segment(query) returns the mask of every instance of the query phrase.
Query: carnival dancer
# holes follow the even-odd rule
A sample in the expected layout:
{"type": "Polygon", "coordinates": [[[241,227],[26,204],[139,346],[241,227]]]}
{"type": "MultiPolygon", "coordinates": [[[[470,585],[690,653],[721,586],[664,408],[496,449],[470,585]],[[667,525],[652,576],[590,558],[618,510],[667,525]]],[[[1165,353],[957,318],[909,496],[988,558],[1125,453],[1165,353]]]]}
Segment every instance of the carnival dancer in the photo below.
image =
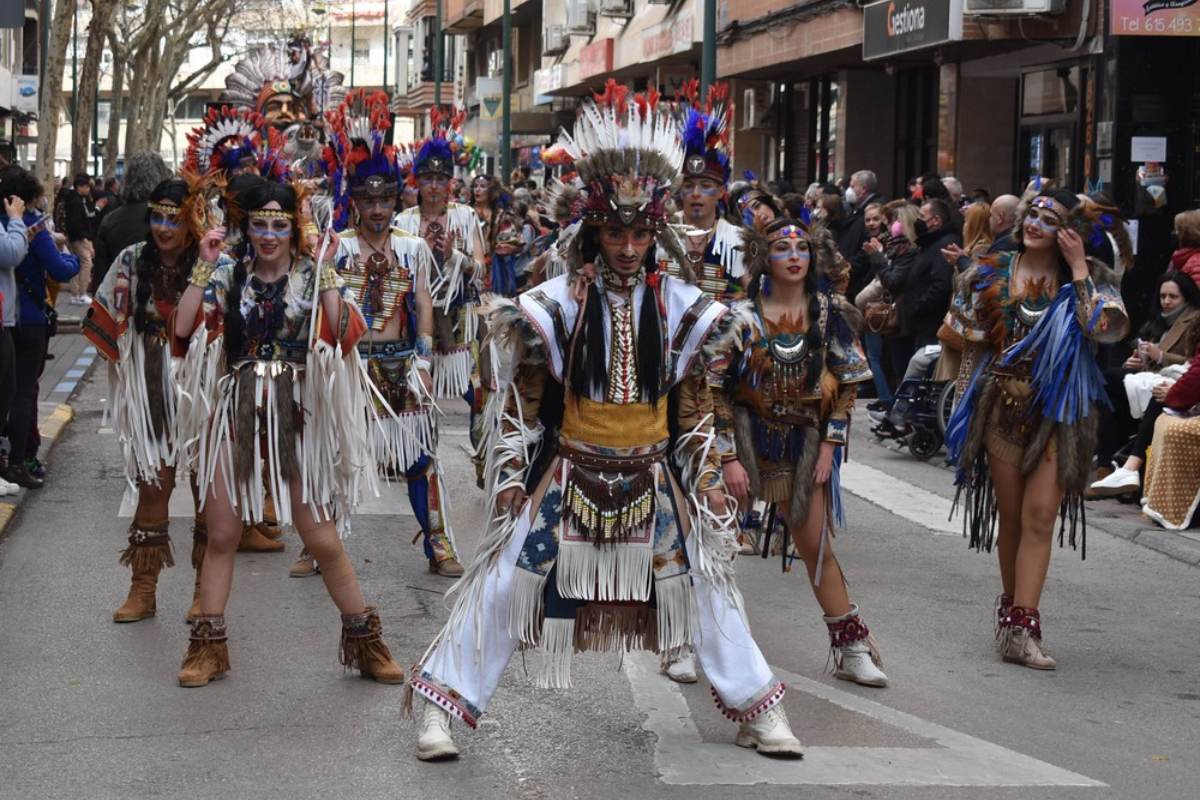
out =
{"type": "Polygon", "coordinates": [[[420,236],[428,242],[438,266],[433,289],[435,305],[435,350],[432,360],[435,397],[440,398],[465,397],[475,412],[477,404],[472,385],[478,379],[475,364],[476,339],[478,330],[477,308],[485,258],[481,224],[471,206],[450,202],[449,187],[456,161],[464,153],[460,128],[463,115],[460,111],[446,115],[436,108],[431,111],[431,134],[411,147],[414,152],[410,180],[418,186],[419,204],[398,214],[395,219],[396,226],[408,233],[420,236]]]}
{"type": "Polygon", "coordinates": [[[378,394],[374,398],[380,409],[372,418],[376,457],[381,471],[403,475],[431,572],[448,577],[463,575],[444,508],[447,497],[437,458],[437,422],[431,394],[430,359],[432,355],[433,305],[430,289],[435,263],[425,239],[390,227],[408,163],[403,153],[384,143],[389,123],[387,94],[356,91],[329,119],[331,142],[325,155],[334,190],[335,227],[341,229],[336,264],[365,319],[367,329],[357,346],[378,394]]]}
{"type": "Polygon", "coordinates": [[[659,652],[693,641],[723,713],[741,724],[736,743],[770,755],[801,755],[780,703],[784,692],[750,634],[733,574],[734,530],[720,481],[703,347],[726,309],[691,285],[658,271],[653,246],[667,232],[664,204],[683,159],[674,120],[653,94],[632,96],[610,80],[603,94],[585,102],[574,135],[560,135],[587,189],[577,209],[585,223],[571,248],[571,273],[543,283],[493,314],[490,334],[510,350],[517,375],[505,388],[505,414],[489,446],[489,498],[497,513],[467,574],[452,591],[457,597],[450,619],[409,683],[424,699],[417,757],[430,761],[458,755],[449,731],[452,716],[475,728],[517,646],[539,646],[545,657],[540,686],[569,687],[572,651],[644,648],[659,652]],[[679,448],[692,456],[678,478],[667,464],[671,428],[680,431],[679,448]]]}
{"type": "Polygon", "coordinates": [[[200,255],[178,308],[174,334],[189,346],[187,360],[207,356],[216,384],[207,386],[213,409],[201,445],[198,474],[209,527],[209,545],[201,575],[200,614],[192,625],[191,641],[178,677],[181,687],[203,686],[230,670],[224,612],[232,584],[233,558],[243,523],[261,521],[267,485],[272,487],[280,523],[295,525],[307,549],[319,560],[326,588],[342,615],[341,662],[378,681],[401,684],[405,676],[382,641],[379,615],[365,601],[335,525],[336,515],[346,516],[360,489],[359,481],[371,476],[366,419],[367,399],[353,349],[364,330],[363,319],[330,262],[332,243],[315,260],[301,247],[302,201],[292,186],[266,181],[240,195],[243,240],[230,262],[217,263],[224,231],[211,229],[200,242],[200,255]]]}
{"type": "Polygon", "coordinates": [[[857,606],[850,601],[842,568],[832,549],[832,532],[839,503],[837,481],[838,449],[847,443],[849,423],[858,384],[870,380],[871,374],[859,342],[860,315],[838,290],[836,275],[839,269],[833,240],[821,226],[811,228],[788,217],[771,222],[762,234],[747,232],[748,297],[732,304],[732,344],[714,368],[721,390],[717,393],[716,412],[726,486],[743,507],[755,498],[777,505],[807,569],[808,577],[829,631],[833,672],[837,678],[869,686],[887,686],[878,651],[857,606]]]}
{"type": "Polygon", "coordinates": [[[699,287],[707,293],[724,302],[744,294],[746,280],[740,227],[726,220],[725,211],[732,153],[730,131],[733,110],[727,83],[714,83],[702,100],[699,90],[699,80],[693,79],[684,85],[679,106],[681,136],[684,149],[683,175],[678,194],[679,218],[676,228],[687,248],[686,256],[699,287]]]}
{"type": "MultiPolygon", "coordinates": [[[[255,179],[284,180],[288,174],[287,162],[283,154],[284,136],[255,111],[222,106],[209,109],[200,125],[187,134],[189,145],[185,154],[183,173],[214,178],[206,183],[206,201],[215,207],[215,213],[223,214],[221,207],[231,203],[225,196],[231,197],[255,179]]],[[[238,552],[270,553],[281,552],[286,548],[280,539],[283,532],[277,521],[272,499],[268,490],[263,519],[258,523],[244,525],[238,552]]],[[[227,230],[226,251],[240,244],[241,231],[235,228],[227,230]]],[[[202,564],[204,553],[203,543],[198,540],[193,551],[193,562],[202,564]]],[[[193,605],[193,616],[198,609],[193,605]]]]}
{"type": "Polygon", "coordinates": [[[971,546],[990,551],[996,541],[1003,591],[996,603],[996,633],[1002,660],[1041,670],[1055,669],[1056,661],[1043,649],[1040,604],[1049,565],[1056,518],[1061,519],[1059,542],[1067,532],[1070,545],[1087,550],[1082,501],[1097,440],[1098,403],[1107,403],[1104,379],[1093,354],[1093,344],[1122,340],[1129,326],[1113,271],[1085,250],[1103,243],[1112,218],[1086,206],[1066,190],[1044,190],[1033,201],[1015,233],[1018,251],[981,257],[960,276],[948,321],[966,344],[960,373],[960,399],[947,430],[948,451],[957,465],[958,496],[971,546]]]}
{"type": "MultiPolygon", "coordinates": [[[[121,553],[120,564],[131,567],[132,577],[128,598],[113,614],[114,622],[129,623],[156,615],[156,587],[161,569],[174,565],[169,528],[168,503],[179,473],[191,472],[195,448],[181,438],[181,405],[189,402],[181,394],[171,350],[171,329],[175,310],[197,257],[198,227],[206,218],[203,192],[195,191],[184,178],[172,178],[158,184],[150,194],[147,213],[149,237],[122,250],[102,281],[82,326],[83,333],[112,365],[113,424],[122,445],[127,483],[136,493],[136,505],[127,548],[121,553]]],[[[189,618],[197,612],[200,567],[204,556],[206,529],[198,493],[192,480],[196,510],[193,528],[192,562],[196,572],[196,592],[189,618]]],[[[229,258],[220,255],[218,263],[225,264],[229,258]]]]}

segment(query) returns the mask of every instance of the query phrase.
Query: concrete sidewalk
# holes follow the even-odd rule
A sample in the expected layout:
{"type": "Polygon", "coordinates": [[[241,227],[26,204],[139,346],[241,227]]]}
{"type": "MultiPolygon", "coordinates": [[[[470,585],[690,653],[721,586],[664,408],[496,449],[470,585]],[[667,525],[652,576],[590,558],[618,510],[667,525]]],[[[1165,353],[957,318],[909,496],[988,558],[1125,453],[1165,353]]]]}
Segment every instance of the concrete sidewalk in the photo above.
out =
{"type": "MultiPolygon", "coordinates": [[[[49,456],[75,412],[71,403],[81,384],[100,357],[95,348],[78,332],[65,332],[51,339],[49,351],[54,357],[46,361],[46,367],[39,383],[39,410],[38,429],[42,438],[37,457],[44,462],[49,462],[49,456]]],[[[4,534],[17,511],[32,491],[23,489],[19,493],[0,502],[0,537],[4,534]]]]}

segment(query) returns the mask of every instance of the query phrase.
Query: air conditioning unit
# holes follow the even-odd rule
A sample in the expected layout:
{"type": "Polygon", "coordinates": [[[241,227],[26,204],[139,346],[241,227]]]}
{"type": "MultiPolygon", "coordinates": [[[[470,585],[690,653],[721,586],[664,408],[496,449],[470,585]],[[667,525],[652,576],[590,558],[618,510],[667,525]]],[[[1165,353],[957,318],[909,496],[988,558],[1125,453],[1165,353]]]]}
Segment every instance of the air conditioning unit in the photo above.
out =
{"type": "Polygon", "coordinates": [[[744,90],[741,107],[742,115],[740,128],[744,130],[770,128],[769,113],[772,107],[770,87],[761,88],[748,88],[744,90]]]}
{"type": "Polygon", "coordinates": [[[595,36],[596,17],[590,0],[568,0],[566,7],[566,28],[569,35],[595,36]]]}
{"type": "Polygon", "coordinates": [[[994,17],[1028,16],[1041,15],[1057,15],[1062,13],[1066,6],[1066,0],[964,0],[963,12],[965,16],[994,17]]]}
{"type": "Polygon", "coordinates": [[[599,15],[608,17],[628,19],[632,18],[634,10],[633,7],[633,0],[599,0],[597,10],[599,15]]]}
{"type": "Polygon", "coordinates": [[[566,52],[569,46],[569,38],[565,26],[561,25],[547,25],[543,31],[543,41],[542,52],[544,56],[553,56],[562,54],[566,52]]]}

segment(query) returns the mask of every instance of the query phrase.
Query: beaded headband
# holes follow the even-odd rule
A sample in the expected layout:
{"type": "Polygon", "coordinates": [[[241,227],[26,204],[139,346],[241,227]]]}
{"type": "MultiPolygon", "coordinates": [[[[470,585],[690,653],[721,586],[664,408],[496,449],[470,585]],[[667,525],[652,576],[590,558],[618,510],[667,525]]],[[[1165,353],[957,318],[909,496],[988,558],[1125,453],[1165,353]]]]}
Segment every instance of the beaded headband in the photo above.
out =
{"type": "Polygon", "coordinates": [[[155,212],[167,216],[177,216],[182,209],[176,205],[157,202],[150,202],[147,207],[151,212],[155,212]]]}
{"type": "Polygon", "coordinates": [[[294,214],[283,210],[267,209],[260,209],[248,212],[248,217],[252,219],[257,218],[275,218],[293,220],[294,214]]]}
{"type": "Polygon", "coordinates": [[[797,224],[787,224],[767,234],[768,245],[778,240],[787,239],[808,240],[808,233],[804,228],[797,224]]]}
{"type": "Polygon", "coordinates": [[[1034,207],[1044,209],[1050,211],[1060,218],[1060,220],[1065,220],[1069,213],[1063,205],[1052,198],[1047,196],[1038,196],[1030,203],[1034,207]]]}

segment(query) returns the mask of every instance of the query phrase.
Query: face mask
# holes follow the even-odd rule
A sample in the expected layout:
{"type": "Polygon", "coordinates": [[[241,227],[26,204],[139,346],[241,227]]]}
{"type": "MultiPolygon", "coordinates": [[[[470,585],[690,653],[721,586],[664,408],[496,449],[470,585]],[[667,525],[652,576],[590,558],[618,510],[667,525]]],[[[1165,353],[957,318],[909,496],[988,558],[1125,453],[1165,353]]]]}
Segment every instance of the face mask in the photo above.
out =
{"type": "Polygon", "coordinates": [[[917,219],[914,224],[915,233],[919,239],[929,233],[929,229],[925,220],[917,219]]]}
{"type": "Polygon", "coordinates": [[[889,229],[892,237],[896,237],[897,238],[903,236],[903,227],[901,222],[897,220],[892,223],[889,229]]]}
{"type": "Polygon", "coordinates": [[[857,194],[853,188],[849,188],[845,191],[844,198],[846,203],[850,206],[856,206],[858,199],[857,194]]]}

